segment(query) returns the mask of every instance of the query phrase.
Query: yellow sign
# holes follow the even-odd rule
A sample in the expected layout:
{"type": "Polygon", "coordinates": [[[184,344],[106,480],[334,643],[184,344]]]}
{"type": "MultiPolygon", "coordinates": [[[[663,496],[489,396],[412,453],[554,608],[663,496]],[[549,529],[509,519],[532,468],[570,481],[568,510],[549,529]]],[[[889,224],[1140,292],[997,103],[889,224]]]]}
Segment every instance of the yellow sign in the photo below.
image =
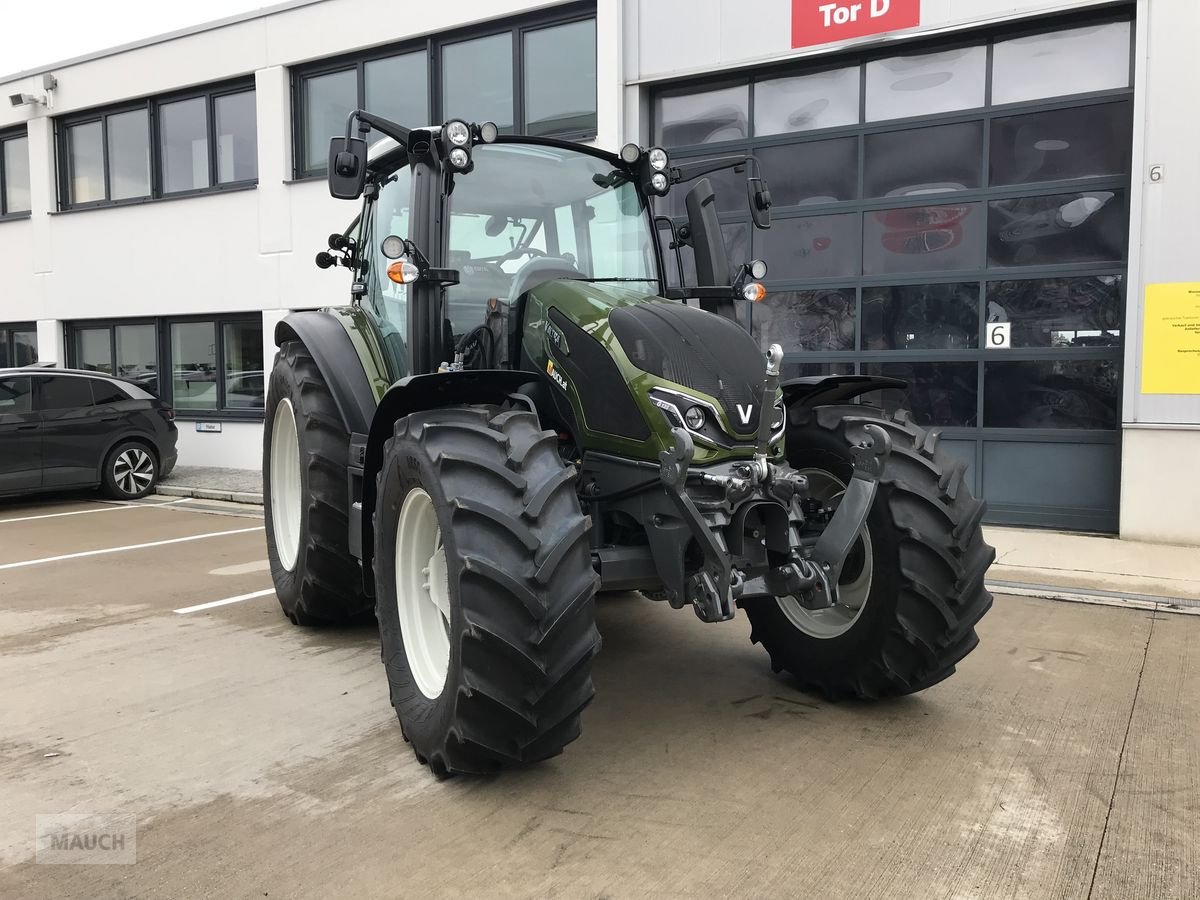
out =
{"type": "Polygon", "coordinates": [[[1143,332],[1142,379],[1141,391],[1145,394],[1200,394],[1200,283],[1148,284],[1146,291],[1143,332]]]}

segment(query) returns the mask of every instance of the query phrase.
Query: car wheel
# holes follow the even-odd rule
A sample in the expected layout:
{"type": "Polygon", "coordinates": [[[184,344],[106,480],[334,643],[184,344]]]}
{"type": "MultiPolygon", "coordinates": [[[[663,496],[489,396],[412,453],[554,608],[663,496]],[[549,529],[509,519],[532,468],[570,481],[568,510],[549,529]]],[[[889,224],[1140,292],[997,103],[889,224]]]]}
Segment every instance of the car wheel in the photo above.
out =
{"type": "Polygon", "coordinates": [[[157,460],[152,450],[140,443],[129,441],[117,445],[109,454],[103,467],[102,486],[105,494],[115,499],[126,500],[138,499],[152,492],[158,480],[159,473],[157,460]]]}

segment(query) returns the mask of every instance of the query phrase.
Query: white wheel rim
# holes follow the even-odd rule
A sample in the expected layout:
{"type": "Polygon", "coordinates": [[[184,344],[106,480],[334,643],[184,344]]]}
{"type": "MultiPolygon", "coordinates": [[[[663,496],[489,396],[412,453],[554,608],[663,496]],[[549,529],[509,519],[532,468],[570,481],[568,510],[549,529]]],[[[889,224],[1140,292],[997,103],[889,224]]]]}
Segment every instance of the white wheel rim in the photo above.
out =
{"type": "MultiPolygon", "coordinates": [[[[853,561],[856,554],[863,553],[861,566],[843,571],[837,587],[838,601],[834,606],[824,609],[813,610],[805,608],[794,596],[777,597],[776,601],[782,612],[795,627],[807,635],[820,639],[836,638],[846,633],[860,617],[870,595],[873,572],[873,547],[869,531],[865,526],[860,535],[862,543],[853,547],[848,561],[853,561]]],[[[826,502],[839,500],[846,487],[844,483],[830,472],[820,469],[806,469],[799,472],[808,478],[812,495],[826,502]]]]}
{"type": "Polygon", "coordinates": [[[116,484],[122,492],[132,495],[142,492],[152,483],[154,475],[154,459],[144,450],[137,448],[130,448],[118,455],[113,465],[113,476],[116,484]]]}
{"type": "Polygon", "coordinates": [[[450,661],[450,596],[446,554],[433,502],[426,491],[414,487],[405,498],[400,512],[395,545],[395,580],[397,609],[408,666],[419,689],[427,699],[436,699],[444,688],[450,661]]]}
{"type": "Polygon", "coordinates": [[[271,510],[274,541],[280,562],[286,570],[293,570],[299,550],[301,508],[300,461],[297,430],[293,408],[289,400],[283,399],[277,406],[273,420],[270,465],[271,510]]]}

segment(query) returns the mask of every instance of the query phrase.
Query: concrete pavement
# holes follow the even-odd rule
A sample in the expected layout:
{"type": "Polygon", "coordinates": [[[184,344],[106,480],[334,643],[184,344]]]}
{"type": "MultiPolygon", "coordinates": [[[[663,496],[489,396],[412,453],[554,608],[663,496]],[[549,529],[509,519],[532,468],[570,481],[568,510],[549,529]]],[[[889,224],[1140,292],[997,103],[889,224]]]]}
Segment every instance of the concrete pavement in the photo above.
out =
{"type": "Polygon", "coordinates": [[[277,896],[294,897],[502,896],[1089,897],[1200,897],[1194,836],[1200,823],[1200,671],[1189,649],[1200,636],[1200,617],[1000,596],[979,629],[982,643],[951,679],[916,697],[882,704],[829,704],[795,690],[748,641],[745,617],[715,627],[632,594],[603,599],[598,610],[605,645],[595,667],[597,699],[584,717],[584,735],[554,761],[494,778],[436,781],[412,758],[389,708],[374,629],[301,630],[284,621],[270,592],[260,522],[251,508],[210,509],[190,501],[98,512],[96,503],[0,505],[0,785],[0,896],[277,896]],[[32,861],[35,815],[71,811],[129,812],[137,815],[137,863],[130,866],[47,866],[32,861]],[[249,599],[182,615],[173,611],[233,597],[249,599]]]}

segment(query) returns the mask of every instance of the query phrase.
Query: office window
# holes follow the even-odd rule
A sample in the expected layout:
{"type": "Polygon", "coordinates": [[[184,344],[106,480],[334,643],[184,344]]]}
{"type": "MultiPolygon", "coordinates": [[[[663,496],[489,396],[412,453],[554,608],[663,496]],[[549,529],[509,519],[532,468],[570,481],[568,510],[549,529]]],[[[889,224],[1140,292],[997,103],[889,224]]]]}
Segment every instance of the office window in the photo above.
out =
{"type": "Polygon", "coordinates": [[[24,324],[0,325],[0,368],[25,366],[35,364],[38,360],[38,346],[36,328],[32,323],[24,324]]]}
{"type": "Polygon", "coordinates": [[[141,109],[109,116],[106,121],[107,139],[108,196],[112,201],[150,196],[150,141],[147,110],[141,109]]]}
{"type": "MultiPolygon", "coordinates": [[[[408,125],[429,123],[428,85],[429,79],[428,54],[423,50],[369,61],[364,66],[365,108],[398,123],[408,125]]],[[[370,143],[380,139],[381,135],[373,131],[368,137],[370,143]]]]}
{"type": "MultiPolygon", "coordinates": [[[[296,107],[294,117],[295,175],[300,178],[325,173],[330,137],[344,134],[347,114],[361,107],[409,127],[439,123],[449,117],[494,122],[502,132],[585,140],[595,136],[597,128],[595,4],[581,3],[568,8],[536,13],[488,26],[447,32],[423,40],[298,67],[293,74],[296,107]]],[[[373,131],[367,140],[375,142],[382,136],[373,131]]]]}
{"type": "Polygon", "coordinates": [[[0,135],[0,216],[27,214],[31,210],[28,139],[23,133],[7,137],[0,135]]]}
{"type": "Polygon", "coordinates": [[[253,89],[214,97],[213,102],[215,121],[217,180],[219,184],[256,181],[257,177],[257,134],[256,95],[253,89]]]}
{"type": "Polygon", "coordinates": [[[80,328],[75,331],[74,366],[81,369],[113,374],[112,350],[109,329],[105,328],[80,328]]]}
{"type": "Polygon", "coordinates": [[[209,186],[209,159],[206,99],[198,97],[160,105],[158,118],[162,163],[162,189],[164,194],[203,189],[209,186]]]}
{"type": "Polygon", "coordinates": [[[255,91],[244,83],[191,91],[188,95],[146,99],[109,111],[83,113],[66,117],[59,125],[60,206],[65,209],[211,190],[227,185],[251,185],[257,180],[257,155],[255,91]]]}
{"type": "Polygon", "coordinates": [[[443,119],[454,117],[472,121],[494,121],[502,133],[512,133],[514,120],[512,83],[513,49],[511,33],[504,33],[447,45],[442,53],[443,103],[443,119]]]}
{"type": "Polygon", "coordinates": [[[67,127],[65,147],[69,177],[70,203],[74,205],[103,201],[107,196],[104,167],[103,122],[97,121],[67,127]]]}
{"type": "Polygon", "coordinates": [[[332,136],[344,135],[347,115],[357,106],[357,75],[354,69],[331,73],[304,79],[303,84],[305,132],[305,159],[311,161],[315,167],[324,168],[327,161],[329,140],[332,136]]]}
{"type": "Polygon", "coordinates": [[[557,135],[594,135],[597,129],[596,108],[596,29],[594,20],[590,19],[562,25],[527,31],[524,36],[525,133],[534,136],[557,135]]]}
{"type": "Polygon", "coordinates": [[[74,367],[110,374],[131,381],[174,406],[182,415],[246,417],[260,417],[265,398],[263,331],[260,316],[230,315],[208,319],[96,320],[68,324],[68,363],[74,367]]]}

